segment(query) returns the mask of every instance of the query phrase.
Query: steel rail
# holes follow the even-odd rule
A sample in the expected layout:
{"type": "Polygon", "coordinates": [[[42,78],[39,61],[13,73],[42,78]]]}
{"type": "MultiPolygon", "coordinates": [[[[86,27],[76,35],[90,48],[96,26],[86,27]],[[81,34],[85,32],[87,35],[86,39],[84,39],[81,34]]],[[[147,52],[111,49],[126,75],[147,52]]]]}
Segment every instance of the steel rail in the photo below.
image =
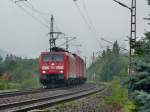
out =
{"type": "Polygon", "coordinates": [[[19,90],[8,92],[1,92],[0,94],[0,98],[11,97],[20,95],[33,93],[38,92],[42,90],[45,90],[41,88],[39,89],[31,89],[23,90],[19,90]]]}
{"type": "Polygon", "coordinates": [[[42,88],[34,89],[20,90],[18,90],[10,92],[0,92],[0,98],[10,97],[23,95],[37,93],[51,91],[59,90],[66,89],[70,88],[71,86],[70,87],[66,87],[56,88],[46,89],[42,88]]]}
{"type": "Polygon", "coordinates": [[[77,90],[70,91],[64,94],[50,96],[45,98],[34,99],[28,100],[30,101],[15,102],[13,103],[0,105],[0,111],[2,110],[4,112],[9,112],[7,111],[11,112],[22,111],[20,112],[24,111],[31,110],[31,109],[40,108],[44,106],[44,107],[48,105],[53,105],[57,103],[59,103],[63,101],[71,100],[83,97],[83,96],[87,96],[87,95],[95,93],[103,90],[106,87],[102,86],[100,87],[96,85],[97,86],[81,89],[82,88],[77,88],[77,90]]]}

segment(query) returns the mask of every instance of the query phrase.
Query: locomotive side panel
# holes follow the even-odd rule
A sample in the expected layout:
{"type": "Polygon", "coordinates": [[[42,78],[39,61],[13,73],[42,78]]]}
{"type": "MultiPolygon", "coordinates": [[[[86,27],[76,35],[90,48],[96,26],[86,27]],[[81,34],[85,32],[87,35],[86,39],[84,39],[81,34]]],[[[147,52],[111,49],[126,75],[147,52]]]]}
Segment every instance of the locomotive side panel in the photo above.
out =
{"type": "Polygon", "coordinates": [[[72,78],[76,78],[76,61],[73,55],[69,54],[68,61],[68,79],[72,78]]]}
{"type": "Polygon", "coordinates": [[[64,57],[64,80],[67,80],[68,78],[69,71],[68,66],[69,66],[68,62],[68,58],[69,58],[67,54],[65,54],[64,57]]]}
{"type": "Polygon", "coordinates": [[[85,75],[85,71],[84,73],[85,69],[85,65],[83,60],[78,56],[76,56],[77,64],[76,63],[77,70],[77,74],[78,78],[83,78],[85,75]]]}

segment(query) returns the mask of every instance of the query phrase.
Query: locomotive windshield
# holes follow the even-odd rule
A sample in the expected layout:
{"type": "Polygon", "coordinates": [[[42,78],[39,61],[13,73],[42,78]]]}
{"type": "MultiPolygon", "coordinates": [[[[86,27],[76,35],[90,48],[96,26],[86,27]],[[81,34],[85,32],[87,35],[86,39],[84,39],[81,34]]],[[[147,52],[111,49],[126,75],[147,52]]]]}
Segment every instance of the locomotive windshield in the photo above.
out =
{"type": "Polygon", "coordinates": [[[47,62],[50,61],[63,61],[64,59],[64,55],[62,54],[46,54],[42,56],[43,61],[47,62]]]}

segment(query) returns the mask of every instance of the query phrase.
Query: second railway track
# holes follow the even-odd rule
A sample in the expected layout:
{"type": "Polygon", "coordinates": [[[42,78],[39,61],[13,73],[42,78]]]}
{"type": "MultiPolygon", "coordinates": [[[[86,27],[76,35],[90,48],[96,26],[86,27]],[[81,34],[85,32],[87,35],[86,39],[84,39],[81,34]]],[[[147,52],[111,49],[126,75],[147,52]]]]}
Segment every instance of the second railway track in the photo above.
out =
{"type": "Polygon", "coordinates": [[[52,91],[59,90],[67,88],[68,87],[62,87],[60,88],[46,89],[43,88],[33,89],[20,90],[8,92],[0,92],[0,98],[12,97],[15,96],[13,97],[17,96],[29,94],[38,93],[43,92],[52,91]]]}
{"type": "Polygon", "coordinates": [[[39,93],[27,94],[26,95],[24,94],[18,96],[18,95],[14,97],[15,96],[11,97],[11,96],[3,98],[0,98],[0,111],[5,112],[10,112],[25,111],[33,109],[42,108],[46,106],[50,106],[61,102],[75,99],[95,93],[103,90],[104,88],[105,90],[105,86],[103,85],[85,84],[84,85],[72,88],[60,89],[60,90],[58,89],[54,91],[49,90],[41,92],[41,90],[39,93]]]}

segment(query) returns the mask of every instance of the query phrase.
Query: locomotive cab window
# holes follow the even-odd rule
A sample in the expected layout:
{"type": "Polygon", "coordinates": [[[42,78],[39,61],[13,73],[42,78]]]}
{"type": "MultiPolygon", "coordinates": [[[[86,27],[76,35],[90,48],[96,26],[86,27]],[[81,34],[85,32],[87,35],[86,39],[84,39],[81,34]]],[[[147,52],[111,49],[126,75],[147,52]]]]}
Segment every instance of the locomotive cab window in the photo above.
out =
{"type": "Polygon", "coordinates": [[[42,56],[43,61],[47,62],[50,61],[63,61],[64,59],[64,55],[62,54],[47,54],[42,56]]]}

